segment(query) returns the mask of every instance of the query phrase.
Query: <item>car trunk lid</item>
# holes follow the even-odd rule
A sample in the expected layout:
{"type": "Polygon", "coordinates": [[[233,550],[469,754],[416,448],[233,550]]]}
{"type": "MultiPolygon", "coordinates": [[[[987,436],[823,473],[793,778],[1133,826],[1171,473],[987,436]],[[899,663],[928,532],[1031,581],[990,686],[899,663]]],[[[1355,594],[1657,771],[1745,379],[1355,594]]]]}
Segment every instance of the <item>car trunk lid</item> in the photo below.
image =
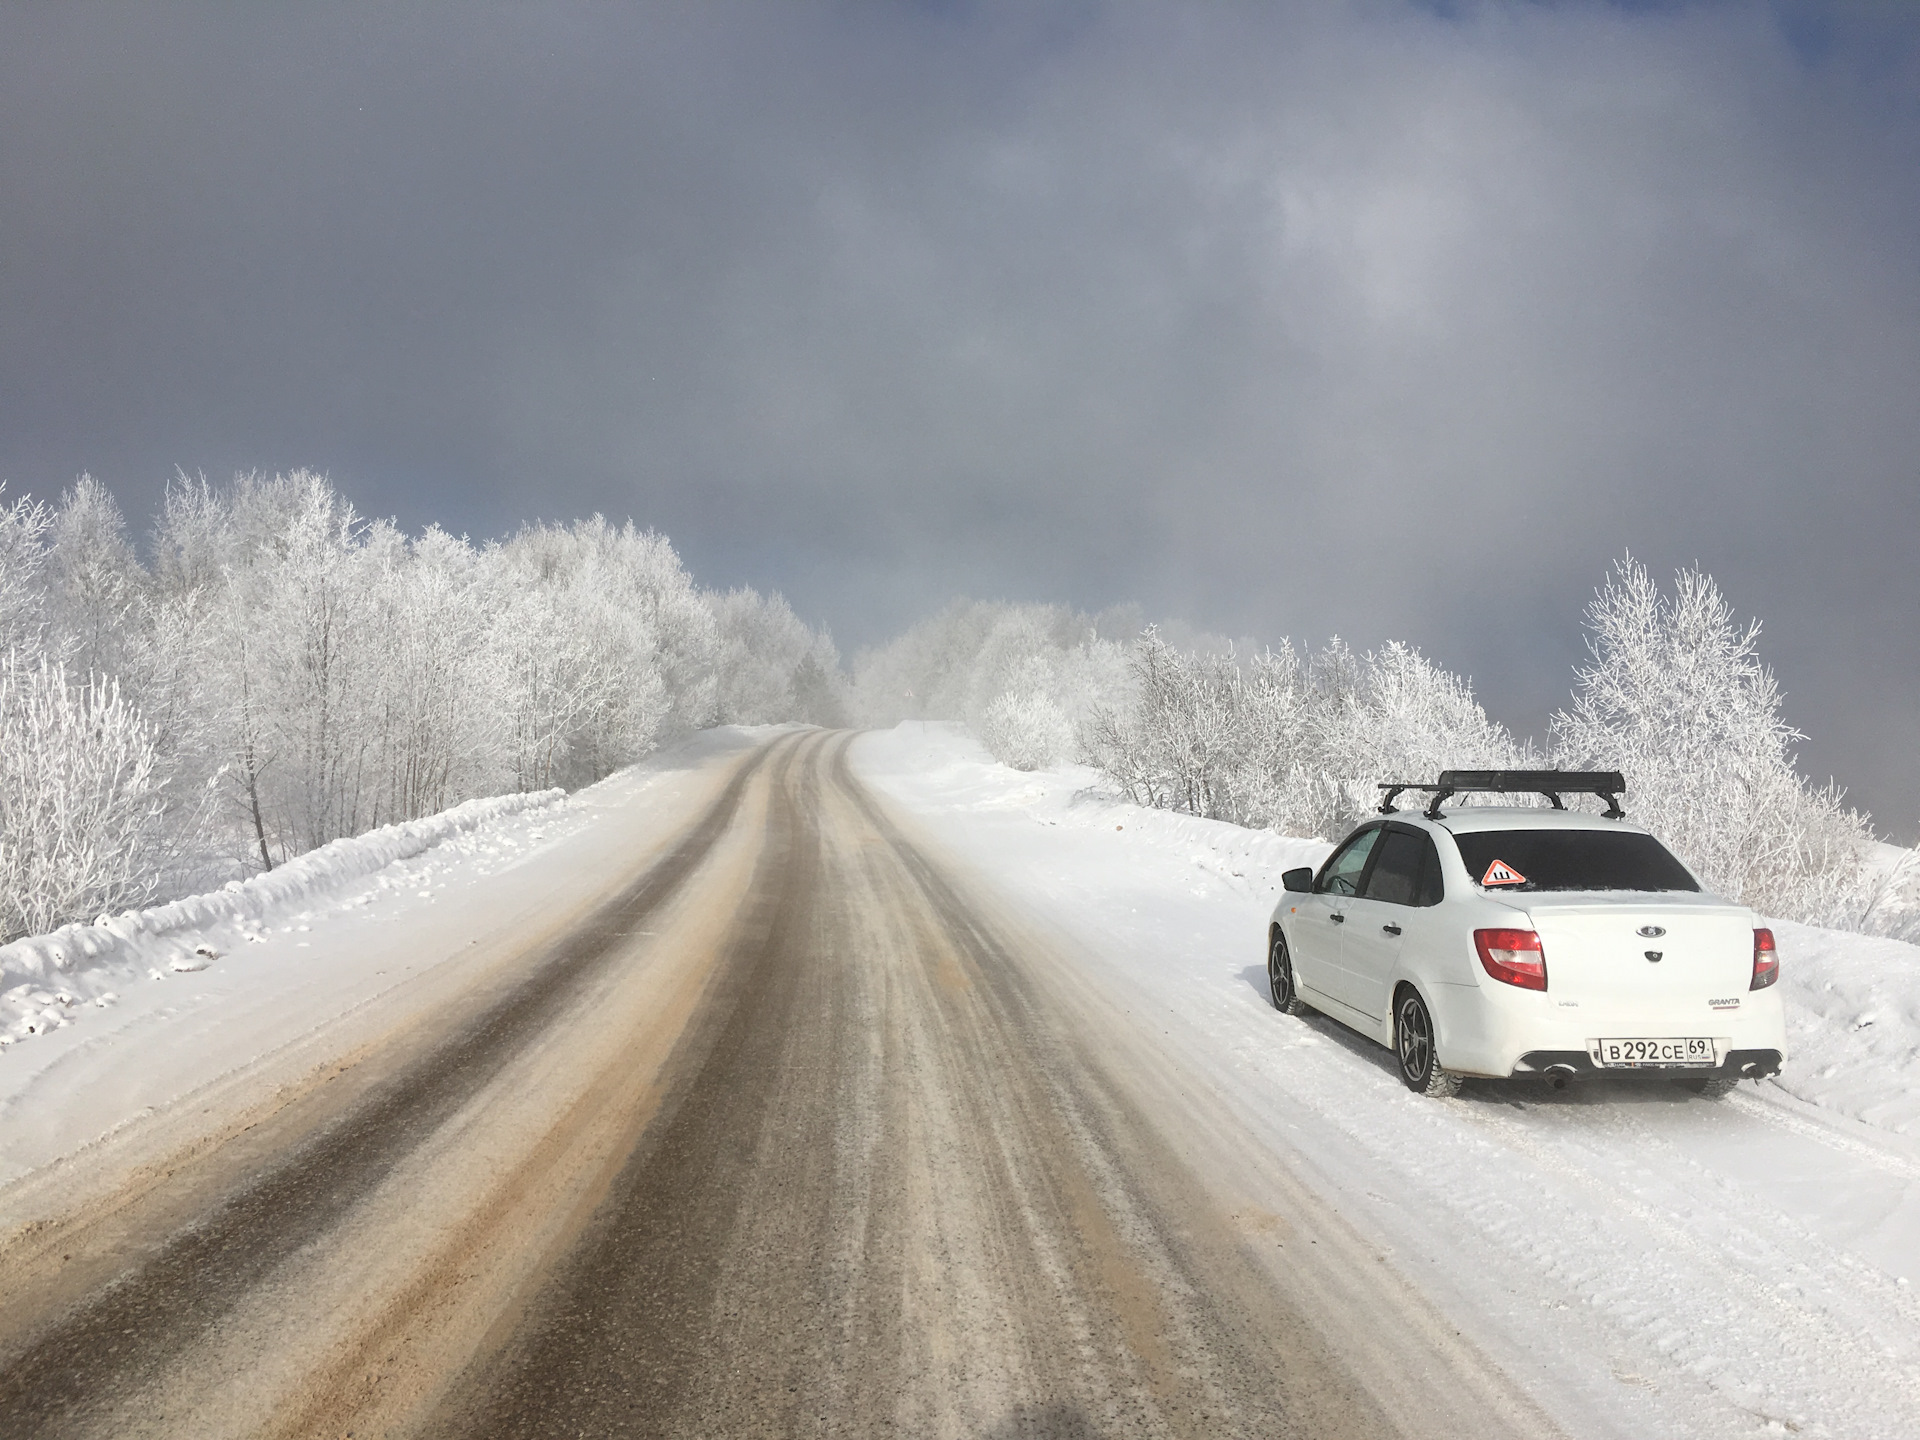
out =
{"type": "Polygon", "coordinates": [[[1747,992],[1752,977],[1753,923],[1749,910],[1722,902],[1646,893],[1604,895],[1526,896],[1526,910],[1542,940],[1550,994],[1559,1002],[1627,1016],[1649,1005],[1661,1010],[1674,1003],[1705,1021],[1714,1008],[1736,1008],[1747,992]]]}

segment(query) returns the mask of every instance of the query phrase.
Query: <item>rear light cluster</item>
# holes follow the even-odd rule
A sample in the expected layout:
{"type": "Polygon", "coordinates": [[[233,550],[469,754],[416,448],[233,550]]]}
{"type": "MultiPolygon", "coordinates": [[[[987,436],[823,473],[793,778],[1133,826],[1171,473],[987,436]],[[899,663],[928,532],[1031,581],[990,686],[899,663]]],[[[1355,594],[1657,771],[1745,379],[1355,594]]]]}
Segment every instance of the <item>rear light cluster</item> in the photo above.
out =
{"type": "Polygon", "coordinates": [[[1770,929],[1756,928],[1753,933],[1754,939],[1753,968],[1749,990],[1758,990],[1773,985],[1779,977],[1779,961],[1773,934],[1770,929]]]}
{"type": "Polygon", "coordinates": [[[1528,930],[1504,929],[1475,929],[1474,942],[1482,966],[1492,978],[1520,988],[1542,991],[1547,990],[1547,976],[1543,950],[1538,933],[1528,930]]]}

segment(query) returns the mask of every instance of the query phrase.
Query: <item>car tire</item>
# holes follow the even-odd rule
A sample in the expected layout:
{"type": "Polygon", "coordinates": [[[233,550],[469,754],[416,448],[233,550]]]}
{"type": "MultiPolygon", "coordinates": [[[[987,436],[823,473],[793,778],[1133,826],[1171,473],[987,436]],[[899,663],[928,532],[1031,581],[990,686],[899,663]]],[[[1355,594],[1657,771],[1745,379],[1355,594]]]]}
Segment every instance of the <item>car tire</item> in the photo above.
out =
{"type": "Polygon", "coordinates": [[[1719,1100],[1733,1093],[1739,1083],[1736,1076],[1715,1076],[1683,1079],[1676,1082],[1684,1089],[1709,1100],[1719,1100]]]}
{"type": "Polygon", "coordinates": [[[1461,1077],[1439,1066],[1431,1016],[1419,992],[1409,985],[1402,988],[1395,999],[1393,1036],[1395,1053],[1403,1082],[1415,1093],[1436,1098],[1451,1097],[1458,1092],[1461,1077]]]}
{"type": "Polygon", "coordinates": [[[1303,1015],[1310,1013],[1310,1008],[1299,996],[1289,950],[1283,933],[1275,926],[1272,933],[1267,964],[1271,1000],[1275,1008],[1284,1014],[1303,1015]]]}

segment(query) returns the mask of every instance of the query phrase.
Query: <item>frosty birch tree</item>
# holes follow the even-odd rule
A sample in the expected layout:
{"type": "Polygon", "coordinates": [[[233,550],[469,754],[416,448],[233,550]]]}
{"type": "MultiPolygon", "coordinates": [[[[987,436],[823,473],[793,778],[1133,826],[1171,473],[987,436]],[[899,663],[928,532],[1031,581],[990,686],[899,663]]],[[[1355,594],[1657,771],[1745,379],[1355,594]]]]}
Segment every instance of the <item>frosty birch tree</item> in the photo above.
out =
{"type": "Polygon", "coordinates": [[[1587,610],[1589,664],[1580,668],[1574,705],[1553,718],[1553,734],[1561,764],[1620,769],[1626,775],[1631,812],[1664,838],[1712,889],[1733,899],[1788,918],[1845,920],[1857,903],[1867,828],[1831,786],[1816,790],[1796,772],[1791,746],[1801,736],[1780,716],[1781,691],[1757,656],[1758,621],[1741,626],[1711,577],[1693,569],[1679,572],[1673,594],[1663,594],[1644,567],[1629,557],[1620,561],[1587,610]]]}
{"type": "Polygon", "coordinates": [[[129,646],[137,637],[136,612],[143,577],[119,507],[103,485],[84,473],[55,510],[49,529],[47,588],[51,624],[64,658],[78,674],[123,675],[129,646]]]}
{"type": "MultiPolygon", "coordinates": [[[[10,504],[0,504],[0,652],[39,650],[44,632],[44,597],[41,580],[46,558],[45,544],[51,518],[45,506],[27,497],[21,497],[10,504]]],[[[0,500],[4,500],[4,485],[0,483],[0,500]]]]}
{"type": "Polygon", "coordinates": [[[502,726],[492,691],[496,680],[486,609],[481,602],[481,560],[469,545],[434,527],[412,542],[384,523],[374,528],[368,543],[377,572],[372,594],[375,626],[384,639],[371,667],[374,773],[371,822],[376,825],[434,814],[462,798],[483,793],[505,783],[504,767],[498,761],[502,726]]]}

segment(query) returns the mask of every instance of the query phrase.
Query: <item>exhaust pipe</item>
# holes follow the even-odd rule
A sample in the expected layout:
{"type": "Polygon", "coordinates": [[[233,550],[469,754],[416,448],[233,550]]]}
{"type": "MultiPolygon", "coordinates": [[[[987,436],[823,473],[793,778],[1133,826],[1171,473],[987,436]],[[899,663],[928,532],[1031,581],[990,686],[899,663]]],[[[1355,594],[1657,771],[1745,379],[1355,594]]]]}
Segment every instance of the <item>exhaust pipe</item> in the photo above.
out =
{"type": "Polygon", "coordinates": [[[1551,1088],[1557,1091],[1565,1091],[1578,1074],[1576,1068],[1566,1063],[1557,1063],[1547,1067],[1543,1074],[1551,1088]]]}

